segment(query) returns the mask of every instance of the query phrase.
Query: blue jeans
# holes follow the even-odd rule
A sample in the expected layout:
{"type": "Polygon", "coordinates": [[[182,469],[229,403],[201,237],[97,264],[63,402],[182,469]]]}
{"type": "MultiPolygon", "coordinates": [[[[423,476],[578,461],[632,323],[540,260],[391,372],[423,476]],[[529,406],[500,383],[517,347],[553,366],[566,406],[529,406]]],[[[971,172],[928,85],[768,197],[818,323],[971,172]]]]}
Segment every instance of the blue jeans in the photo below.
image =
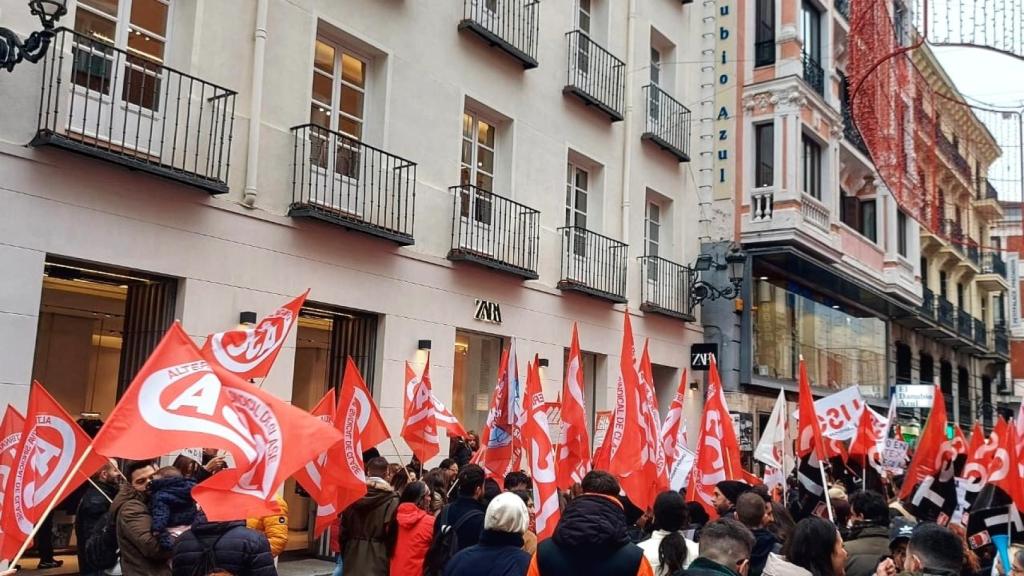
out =
{"type": "Polygon", "coordinates": [[[343,571],[342,566],[342,557],[339,552],[336,559],[336,565],[332,576],[342,576],[343,571]]]}

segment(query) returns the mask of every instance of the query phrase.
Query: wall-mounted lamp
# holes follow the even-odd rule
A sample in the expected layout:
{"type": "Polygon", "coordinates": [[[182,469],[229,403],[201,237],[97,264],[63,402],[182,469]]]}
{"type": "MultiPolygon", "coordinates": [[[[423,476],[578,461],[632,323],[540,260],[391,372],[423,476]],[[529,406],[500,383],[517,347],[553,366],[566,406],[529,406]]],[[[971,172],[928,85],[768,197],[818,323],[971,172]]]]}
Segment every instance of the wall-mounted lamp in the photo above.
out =
{"type": "Polygon", "coordinates": [[[422,339],[418,340],[417,349],[420,350],[431,350],[432,341],[428,339],[422,339]]]}
{"type": "Polygon", "coordinates": [[[7,28],[0,28],[0,68],[12,72],[15,65],[23,61],[34,63],[43,58],[54,35],[55,22],[67,13],[66,0],[29,0],[30,14],[39,16],[43,31],[33,31],[23,42],[14,31],[7,28]]]}
{"type": "Polygon", "coordinates": [[[689,385],[690,390],[691,390],[695,391],[699,389],[699,383],[696,381],[691,381],[689,385]]]}
{"type": "Polygon", "coordinates": [[[549,365],[549,359],[545,358],[540,358],[538,362],[538,366],[544,368],[548,367],[549,365]]]}
{"type": "Polygon", "coordinates": [[[257,323],[257,313],[252,311],[244,311],[239,313],[239,323],[243,325],[253,325],[257,323]]]}
{"type": "Polygon", "coordinates": [[[698,256],[692,268],[690,288],[690,306],[691,310],[706,300],[727,299],[735,299],[740,295],[741,287],[747,255],[735,244],[724,257],[724,262],[716,261],[713,255],[707,254],[702,254],[698,256]],[[720,288],[712,285],[702,279],[698,280],[699,273],[713,269],[728,271],[730,285],[720,288]]]}

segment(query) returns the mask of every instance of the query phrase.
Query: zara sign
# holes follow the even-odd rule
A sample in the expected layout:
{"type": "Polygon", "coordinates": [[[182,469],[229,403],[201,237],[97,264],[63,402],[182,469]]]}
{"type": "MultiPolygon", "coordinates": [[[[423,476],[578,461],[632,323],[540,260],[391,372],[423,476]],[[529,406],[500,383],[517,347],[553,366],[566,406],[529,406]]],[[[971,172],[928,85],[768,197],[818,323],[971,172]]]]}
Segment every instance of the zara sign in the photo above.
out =
{"type": "Polygon", "coordinates": [[[499,303],[480,299],[475,299],[475,306],[474,319],[481,321],[496,324],[502,324],[501,308],[499,303]]]}
{"type": "Polygon", "coordinates": [[[709,371],[712,359],[717,361],[718,343],[703,343],[701,344],[692,344],[690,352],[690,369],[696,371],[709,371]]]}

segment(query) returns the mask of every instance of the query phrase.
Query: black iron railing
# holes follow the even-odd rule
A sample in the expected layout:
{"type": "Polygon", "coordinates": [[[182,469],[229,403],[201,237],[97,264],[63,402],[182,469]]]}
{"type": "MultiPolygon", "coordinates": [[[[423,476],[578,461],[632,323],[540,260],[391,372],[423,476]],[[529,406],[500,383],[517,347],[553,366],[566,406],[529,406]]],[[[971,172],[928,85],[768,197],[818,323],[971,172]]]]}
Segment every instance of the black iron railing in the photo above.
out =
{"type": "Polygon", "coordinates": [[[537,279],[537,266],[540,224],[539,219],[540,211],[472,185],[462,185],[450,188],[454,198],[452,243],[448,258],[454,260],[464,260],[471,261],[531,279],[537,279]]]}
{"type": "Polygon", "coordinates": [[[968,182],[972,181],[972,174],[969,162],[963,157],[955,144],[949,140],[943,131],[937,125],[936,130],[936,142],[937,146],[952,163],[956,169],[968,182]]]}
{"type": "Polygon", "coordinates": [[[952,244],[954,249],[962,254],[964,253],[964,248],[965,238],[960,224],[953,219],[945,219],[941,222],[943,236],[952,244]]]}
{"type": "Polygon", "coordinates": [[[776,55],[775,50],[776,43],[774,38],[764,40],[755,42],[755,66],[762,66],[774,64],[776,55]]]}
{"type": "Polygon", "coordinates": [[[962,428],[973,424],[973,416],[971,408],[971,402],[969,396],[967,398],[959,397],[958,400],[959,413],[957,421],[962,428]]]}
{"type": "Polygon", "coordinates": [[[993,331],[993,347],[996,353],[1005,356],[1009,356],[1009,334],[1005,325],[1000,324],[995,327],[993,331]]]}
{"type": "Polygon", "coordinates": [[[936,301],[934,293],[928,288],[924,287],[922,290],[922,302],[920,306],[920,313],[933,321],[937,321],[936,306],[936,301]]]}
{"type": "Polygon", "coordinates": [[[1007,267],[999,252],[991,251],[985,251],[982,262],[982,272],[988,274],[997,274],[1005,278],[1007,277],[1007,267]]]}
{"type": "Polygon", "coordinates": [[[976,243],[969,242],[966,247],[967,256],[970,261],[974,263],[974,265],[980,268],[981,264],[981,259],[979,247],[976,243]]]}
{"type": "Polygon", "coordinates": [[[998,194],[997,190],[991,183],[988,179],[984,179],[984,199],[989,200],[998,200],[998,194]]]}
{"type": "Polygon", "coordinates": [[[957,331],[960,336],[968,340],[972,339],[973,317],[966,311],[962,309],[957,309],[957,331]]]}
{"type": "Polygon", "coordinates": [[[642,311],[658,313],[691,321],[693,317],[690,301],[690,288],[694,274],[691,268],[656,256],[644,256],[639,258],[641,269],[642,302],[640,307],[642,311]]]}
{"type": "Polygon", "coordinates": [[[293,168],[293,198],[289,214],[295,216],[306,216],[326,220],[348,228],[365,232],[405,245],[413,244],[414,208],[417,164],[338,132],[313,124],[304,124],[292,128],[294,139],[293,168]]]}
{"type": "Polygon", "coordinates": [[[835,0],[834,4],[836,11],[846,19],[849,20],[850,14],[850,8],[851,0],[835,0]]]}
{"type": "Polygon", "coordinates": [[[564,290],[575,290],[616,302],[625,302],[627,244],[580,227],[564,227],[558,229],[562,236],[561,278],[557,287],[564,290]]]}
{"type": "Polygon", "coordinates": [[[973,334],[974,342],[978,345],[983,348],[987,346],[988,339],[987,334],[987,328],[985,323],[983,320],[976,318],[972,318],[974,331],[973,334]]]}
{"type": "Polygon", "coordinates": [[[682,162],[690,161],[689,153],[690,131],[690,110],[672,97],[655,84],[649,84],[643,88],[644,92],[644,100],[647,104],[646,125],[642,138],[649,140],[672,154],[682,162]]]}
{"type": "Polygon", "coordinates": [[[862,153],[870,158],[870,154],[866,145],[855,123],[850,99],[848,78],[840,72],[840,87],[841,107],[844,129],[844,138],[862,153]]]}
{"type": "Polygon", "coordinates": [[[567,83],[563,91],[575,95],[588,104],[595,106],[606,114],[614,121],[623,120],[625,64],[590,38],[586,33],[577,30],[567,33],[568,61],[567,83]]]}
{"type": "Polygon", "coordinates": [[[459,25],[460,29],[466,29],[480,36],[486,41],[499,48],[520,61],[526,69],[538,67],[537,55],[540,6],[540,0],[464,0],[463,18],[459,25]]]}
{"type": "Polygon", "coordinates": [[[227,192],[234,118],[235,92],[160,64],[141,52],[121,50],[107,43],[66,28],[58,28],[43,62],[38,129],[31,145],[53,145],[118,163],[130,168],[172,178],[217,194],[227,192]]]}
{"type": "Polygon", "coordinates": [[[805,51],[802,55],[803,71],[803,77],[805,81],[813,90],[821,95],[824,95],[824,72],[819,62],[805,51]]]}
{"type": "Polygon", "coordinates": [[[954,305],[947,299],[941,295],[937,297],[936,314],[940,324],[951,330],[956,330],[956,310],[954,305]]]}

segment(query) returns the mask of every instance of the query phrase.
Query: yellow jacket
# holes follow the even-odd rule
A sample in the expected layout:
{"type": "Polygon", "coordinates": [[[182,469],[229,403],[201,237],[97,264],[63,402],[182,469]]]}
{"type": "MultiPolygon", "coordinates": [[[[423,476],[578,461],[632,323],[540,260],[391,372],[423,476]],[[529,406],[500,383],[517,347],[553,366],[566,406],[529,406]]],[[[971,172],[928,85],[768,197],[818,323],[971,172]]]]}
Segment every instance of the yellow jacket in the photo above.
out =
{"type": "Polygon", "coordinates": [[[277,557],[285,550],[288,540],[288,507],[286,502],[281,496],[277,496],[276,501],[280,508],[280,513],[275,515],[267,516],[260,518],[249,518],[246,522],[247,527],[256,531],[264,534],[268,539],[272,556],[277,557]]]}

